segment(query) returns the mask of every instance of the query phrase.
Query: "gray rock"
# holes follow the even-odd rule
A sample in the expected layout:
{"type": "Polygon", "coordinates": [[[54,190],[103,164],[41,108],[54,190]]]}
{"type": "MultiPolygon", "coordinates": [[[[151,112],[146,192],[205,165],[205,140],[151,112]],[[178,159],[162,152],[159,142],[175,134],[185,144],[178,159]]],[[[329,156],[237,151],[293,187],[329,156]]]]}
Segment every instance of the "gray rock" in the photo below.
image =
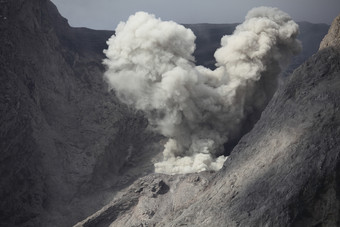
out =
{"type": "MultiPolygon", "coordinates": [[[[85,226],[130,225],[166,225],[170,223],[196,223],[203,225],[209,221],[198,222],[204,218],[208,219],[204,212],[195,214],[199,210],[199,206],[207,210],[212,209],[209,194],[221,199],[214,209],[222,212],[222,205],[230,200],[228,196],[237,198],[238,192],[235,188],[240,177],[227,166],[225,171],[233,173],[230,178],[224,178],[225,173],[204,173],[181,176],[148,175],[153,169],[152,161],[161,150],[162,138],[147,129],[147,123],[142,114],[128,108],[116,99],[113,92],[109,92],[102,76],[105,69],[101,63],[103,57],[102,50],[106,48],[106,41],[114,31],[96,31],[84,28],[71,28],[65,19],[60,16],[55,6],[48,0],[2,0],[0,4],[0,172],[0,226],[71,226],[103,207],[99,212],[82,222],[85,226]],[[222,192],[223,181],[230,191],[222,192]],[[199,216],[196,222],[190,219],[195,215],[199,216]],[[134,182],[130,188],[123,189],[134,182]],[[206,201],[206,206],[199,201],[206,201]]],[[[199,62],[205,62],[207,50],[205,45],[208,40],[203,37],[206,30],[198,30],[199,41],[196,56],[199,62]]],[[[229,160],[240,158],[239,165],[248,160],[246,151],[241,152],[242,142],[229,160]]],[[[329,93],[318,96],[321,103],[327,103],[331,96],[329,93]]],[[[213,29],[213,40],[224,28],[216,25],[213,29]]],[[[320,69],[320,74],[325,75],[333,71],[325,65],[320,69]]],[[[289,89],[287,95],[299,94],[300,90],[289,89]]],[[[306,30],[306,34],[312,34],[313,29],[306,30]]],[[[313,67],[313,62],[307,67],[313,67]]],[[[215,223],[221,220],[216,218],[215,223]]]]}
{"type": "MultiPolygon", "coordinates": [[[[286,84],[279,89],[252,130],[242,138],[225,163],[223,169],[216,173],[205,173],[171,176],[151,175],[137,181],[104,209],[99,211],[75,226],[145,226],[340,226],[340,177],[340,98],[340,52],[338,46],[333,45],[323,48],[297,69],[286,84]],[[150,183],[144,188],[138,189],[143,181],[150,182],[164,182],[170,188],[167,192],[154,197],[140,192],[150,191],[150,183]],[[114,207],[133,201],[133,205],[120,209],[114,207]],[[109,221],[103,222],[103,217],[109,221]]],[[[340,27],[339,19],[334,21],[330,34],[340,27]]]]}
{"type": "Polygon", "coordinates": [[[6,20],[0,19],[0,81],[0,117],[1,126],[0,131],[1,150],[0,161],[1,178],[0,187],[0,226],[69,226],[84,218],[106,204],[107,199],[111,199],[115,191],[137,178],[153,171],[153,165],[149,162],[153,141],[159,141],[160,137],[146,130],[147,122],[142,115],[121,104],[108,89],[103,79],[104,68],[101,63],[103,57],[102,50],[106,48],[105,41],[114,33],[110,31],[95,31],[83,28],[70,28],[65,19],[60,16],[55,6],[48,0],[35,0],[29,1],[18,0],[14,1],[1,1],[1,9],[6,15],[6,20]]]}
{"type": "Polygon", "coordinates": [[[327,35],[325,36],[320,45],[320,50],[324,49],[328,47],[337,48],[339,48],[340,44],[340,28],[338,25],[340,22],[340,15],[335,18],[327,35]]]}

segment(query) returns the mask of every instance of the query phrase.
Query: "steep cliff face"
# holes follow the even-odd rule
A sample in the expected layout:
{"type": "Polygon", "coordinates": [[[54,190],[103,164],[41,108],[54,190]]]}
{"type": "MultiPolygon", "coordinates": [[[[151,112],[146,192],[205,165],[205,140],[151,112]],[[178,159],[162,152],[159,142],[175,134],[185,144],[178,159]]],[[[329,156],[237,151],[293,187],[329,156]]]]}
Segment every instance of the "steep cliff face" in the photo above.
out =
{"type": "Polygon", "coordinates": [[[0,222],[2,226],[14,226],[18,225],[33,226],[68,226],[102,206],[106,191],[113,192],[115,187],[121,187],[136,176],[141,175],[153,169],[151,165],[131,173],[121,172],[126,165],[147,157],[141,155],[147,144],[152,144],[155,135],[145,131],[147,123],[141,114],[135,113],[117,101],[113,95],[109,94],[102,76],[104,68],[101,63],[103,56],[102,51],[106,46],[105,42],[112,33],[108,31],[95,31],[83,28],[70,28],[66,20],[60,16],[55,6],[48,0],[16,1],[1,1],[0,38],[0,94],[1,149],[0,162],[1,176],[0,191],[0,222]],[[82,201],[87,201],[84,207],[82,201]]]}
{"type": "Polygon", "coordinates": [[[206,173],[170,176],[155,174],[140,179],[108,205],[76,226],[218,226],[340,226],[340,116],[339,112],[340,108],[340,54],[338,42],[340,38],[338,34],[340,23],[336,18],[325,41],[331,45],[321,45],[323,48],[297,69],[284,86],[278,90],[252,131],[242,138],[225,163],[223,169],[217,173],[206,173]]]}
{"type": "Polygon", "coordinates": [[[335,18],[334,22],[333,22],[329,31],[327,35],[325,36],[320,45],[320,50],[325,49],[329,47],[332,48],[339,48],[340,46],[340,25],[339,27],[340,21],[340,14],[339,16],[335,18]]]}
{"type": "MultiPolygon", "coordinates": [[[[129,185],[133,180],[152,172],[153,168],[150,160],[160,148],[161,138],[147,130],[147,122],[140,113],[131,110],[117,101],[113,94],[108,92],[106,84],[103,80],[102,50],[106,48],[105,41],[114,33],[110,31],[96,31],[84,28],[71,28],[65,19],[60,16],[55,6],[48,0],[1,0],[0,5],[0,171],[1,176],[0,189],[0,226],[69,226],[86,217],[100,208],[113,198],[117,190],[129,185]]],[[[166,223],[174,220],[194,202],[206,191],[223,181],[214,179],[217,175],[208,173],[180,176],[151,175],[137,181],[123,197],[116,196],[118,202],[105,208],[104,216],[99,212],[97,216],[105,219],[95,218],[96,226],[105,225],[119,219],[124,223],[155,223],[160,220],[166,223]],[[125,213],[136,207],[138,208],[132,219],[125,213]],[[174,212],[169,209],[169,203],[173,205],[174,212]]],[[[196,57],[198,62],[205,62],[205,44],[211,37],[205,38],[201,30],[196,57]]],[[[218,26],[212,30],[213,37],[221,33],[218,26]]],[[[208,58],[208,64],[212,64],[208,58]]]]}

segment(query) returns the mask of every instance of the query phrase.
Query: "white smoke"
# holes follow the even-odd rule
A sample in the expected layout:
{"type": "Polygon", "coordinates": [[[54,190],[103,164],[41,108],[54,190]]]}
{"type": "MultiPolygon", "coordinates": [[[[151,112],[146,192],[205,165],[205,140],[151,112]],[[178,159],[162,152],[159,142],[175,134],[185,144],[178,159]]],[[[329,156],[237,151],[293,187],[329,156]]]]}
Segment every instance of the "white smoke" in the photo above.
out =
{"type": "Polygon", "coordinates": [[[202,66],[195,66],[193,54],[195,47],[195,36],[191,30],[171,21],[164,22],[145,12],[139,12],[129,18],[126,23],[121,22],[116,29],[116,34],[108,40],[108,49],[104,51],[107,57],[103,62],[107,67],[105,78],[120,100],[125,103],[145,112],[150,124],[156,131],[169,138],[164,148],[163,155],[163,161],[155,164],[155,171],[169,174],[197,172],[207,170],[219,170],[226,159],[223,155],[223,144],[232,139],[239,137],[244,124],[253,114],[261,112],[275,91],[277,77],[281,70],[291,57],[299,52],[301,48],[300,42],[296,39],[298,32],[298,25],[285,13],[275,8],[260,7],[252,10],[247,14],[245,22],[237,27],[232,35],[222,37],[221,46],[215,53],[217,69],[213,71],[202,66]]]}

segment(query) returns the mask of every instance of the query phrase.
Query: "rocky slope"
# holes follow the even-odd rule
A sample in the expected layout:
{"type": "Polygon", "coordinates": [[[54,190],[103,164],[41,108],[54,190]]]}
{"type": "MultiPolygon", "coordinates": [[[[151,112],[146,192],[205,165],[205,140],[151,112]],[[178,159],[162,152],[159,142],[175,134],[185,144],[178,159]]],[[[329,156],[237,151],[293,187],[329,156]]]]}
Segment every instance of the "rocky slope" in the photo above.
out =
{"type": "Polygon", "coordinates": [[[75,226],[192,226],[340,226],[340,115],[340,88],[339,18],[337,18],[321,45],[321,49],[296,70],[285,85],[281,87],[270,102],[252,131],[243,137],[226,161],[222,170],[217,173],[206,173],[170,176],[154,174],[140,179],[118,196],[108,205],[75,226]]]}
{"type": "Polygon", "coordinates": [[[320,50],[330,48],[339,48],[340,46],[340,25],[339,27],[340,21],[340,16],[339,16],[335,18],[335,19],[331,26],[331,27],[327,35],[325,36],[320,45],[320,50]]]}
{"type": "MultiPolygon", "coordinates": [[[[202,192],[212,187],[210,182],[217,176],[207,173],[184,176],[167,176],[151,175],[138,181],[131,189],[135,194],[125,194],[125,200],[119,200],[116,192],[138,178],[153,171],[151,160],[160,149],[161,138],[147,130],[147,122],[140,113],[134,111],[119,103],[113,94],[108,92],[106,85],[102,78],[104,68],[101,63],[103,58],[102,50],[106,48],[105,41],[114,33],[110,31],[96,31],[84,28],[71,28],[65,19],[60,16],[55,6],[48,0],[2,0],[0,4],[0,170],[1,177],[0,188],[0,226],[69,226],[83,219],[102,207],[115,196],[120,202],[108,207],[106,223],[114,221],[119,216],[136,205],[141,198],[153,200],[149,204],[141,203],[140,216],[149,222],[149,216],[154,222],[166,214],[170,220],[180,213],[170,215],[167,203],[162,204],[162,211],[154,212],[152,206],[159,206],[159,199],[169,198],[163,201],[174,201],[176,211],[180,212],[194,202],[202,192]]],[[[213,41],[226,29],[231,33],[233,27],[215,26],[197,29],[192,24],[193,29],[198,35],[198,49],[195,54],[198,62],[212,64],[208,52],[212,45],[218,45],[219,41],[213,41]],[[204,34],[210,31],[209,36],[204,34]]],[[[317,46],[319,40],[311,46],[317,46]]],[[[311,34],[316,29],[307,31],[311,34]]],[[[100,223],[100,218],[94,222],[100,223]]],[[[138,217],[135,222],[139,224],[138,217]]]]}
{"type": "Polygon", "coordinates": [[[60,16],[56,8],[50,1],[44,0],[20,1],[1,1],[0,38],[0,94],[0,125],[1,146],[0,165],[1,180],[0,187],[0,226],[69,226],[102,206],[107,190],[112,195],[115,187],[121,187],[135,177],[152,171],[153,165],[139,167],[137,172],[133,166],[128,173],[124,169],[128,165],[147,159],[143,152],[154,139],[158,137],[146,131],[147,122],[142,115],[134,112],[118,102],[113,95],[107,91],[107,87],[102,78],[104,68],[101,63],[103,57],[102,50],[106,48],[105,41],[114,33],[109,31],[95,31],[83,28],[70,28],[66,20],[60,16]]]}

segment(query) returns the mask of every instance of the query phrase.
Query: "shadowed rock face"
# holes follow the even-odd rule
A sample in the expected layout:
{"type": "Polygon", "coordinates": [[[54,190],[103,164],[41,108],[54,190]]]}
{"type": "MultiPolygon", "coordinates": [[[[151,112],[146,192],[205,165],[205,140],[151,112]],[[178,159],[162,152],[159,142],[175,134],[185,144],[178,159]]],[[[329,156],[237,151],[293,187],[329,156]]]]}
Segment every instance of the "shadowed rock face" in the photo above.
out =
{"type": "MultiPolygon", "coordinates": [[[[0,172],[1,176],[0,189],[0,226],[69,226],[88,216],[105,205],[115,196],[117,201],[106,207],[104,219],[92,218],[88,225],[99,226],[114,222],[124,227],[123,223],[176,223],[174,219],[194,224],[189,215],[181,217],[181,212],[194,212],[196,208],[189,208],[192,204],[210,193],[220,193],[219,186],[229,188],[231,184],[222,171],[218,174],[204,173],[181,176],[150,175],[137,181],[122,198],[114,195],[118,190],[130,184],[134,180],[153,171],[151,160],[161,149],[159,141],[163,139],[147,130],[147,122],[142,115],[131,110],[117,100],[113,94],[108,92],[106,85],[102,78],[104,68],[101,63],[103,58],[102,50],[106,48],[106,40],[114,33],[110,31],[96,31],[84,28],[71,28],[65,19],[60,16],[55,6],[49,0],[0,0],[0,172]],[[132,219],[125,213],[136,207],[138,208],[132,219]]],[[[195,54],[198,63],[214,65],[206,54],[210,49],[210,40],[216,47],[220,41],[214,41],[225,28],[230,34],[234,25],[211,27],[203,29],[192,26],[198,37],[198,48],[195,54]],[[213,36],[204,36],[208,30],[213,36]]],[[[242,151],[244,155],[236,156],[242,150],[238,147],[232,156],[246,161],[247,152],[242,151]]],[[[220,199],[226,203],[231,199],[220,199]]],[[[197,218],[197,223],[204,217],[197,218]]],[[[97,216],[103,217],[100,211],[97,216]]]]}
{"type": "MultiPolygon", "coordinates": [[[[319,51],[298,68],[284,85],[275,94],[252,131],[242,138],[225,163],[223,169],[217,173],[206,173],[170,176],[154,174],[140,179],[118,196],[108,205],[76,226],[116,226],[340,226],[340,148],[340,89],[340,53],[337,41],[340,36],[332,36],[336,40],[329,39],[329,35],[326,38],[328,44],[319,51]],[[149,194],[154,184],[162,181],[169,189],[164,193],[149,194]]],[[[330,29],[329,34],[336,34],[340,26],[337,18],[330,29]]]]}
{"type": "Polygon", "coordinates": [[[102,206],[107,192],[113,193],[117,187],[122,187],[137,176],[141,176],[153,170],[153,165],[143,166],[139,165],[137,172],[133,164],[149,158],[144,155],[158,136],[146,131],[147,122],[142,115],[134,112],[118,102],[115,97],[107,91],[107,87],[102,78],[104,68],[101,63],[103,56],[102,51],[106,46],[105,41],[112,35],[112,31],[95,31],[83,28],[70,28],[65,19],[60,16],[56,8],[50,1],[44,0],[20,1],[1,1],[0,11],[3,16],[0,20],[0,81],[0,109],[1,113],[0,144],[0,167],[1,171],[0,196],[0,226],[69,226],[102,206]],[[129,167],[130,173],[124,170],[129,167]]]}

